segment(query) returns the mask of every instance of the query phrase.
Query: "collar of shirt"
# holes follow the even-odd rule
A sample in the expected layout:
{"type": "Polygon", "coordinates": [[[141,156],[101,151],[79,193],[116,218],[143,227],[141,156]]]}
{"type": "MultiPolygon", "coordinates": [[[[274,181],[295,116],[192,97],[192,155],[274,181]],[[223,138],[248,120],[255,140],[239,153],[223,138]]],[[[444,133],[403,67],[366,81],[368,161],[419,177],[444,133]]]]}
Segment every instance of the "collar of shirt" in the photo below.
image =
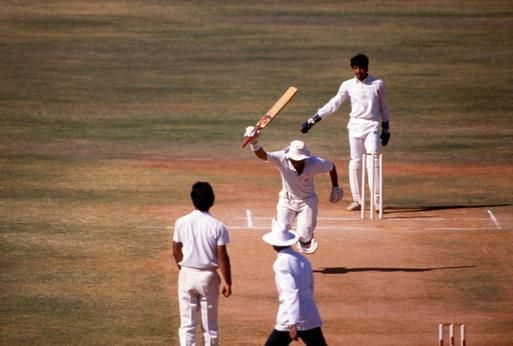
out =
{"type": "Polygon", "coordinates": [[[197,209],[194,209],[192,213],[197,214],[201,214],[210,215],[209,212],[205,212],[197,209]]]}
{"type": "Polygon", "coordinates": [[[292,254],[296,252],[292,249],[292,246],[288,246],[290,247],[287,247],[283,249],[278,252],[278,256],[284,254],[292,254]]]}
{"type": "Polygon", "coordinates": [[[362,81],[361,81],[356,77],[354,77],[354,81],[355,80],[357,84],[360,83],[364,84],[368,84],[372,82],[373,82],[374,79],[369,73],[366,78],[362,81]]]}
{"type": "Polygon", "coordinates": [[[193,213],[208,214],[210,213],[207,211],[202,211],[198,209],[194,209],[193,212],[193,213]]]}

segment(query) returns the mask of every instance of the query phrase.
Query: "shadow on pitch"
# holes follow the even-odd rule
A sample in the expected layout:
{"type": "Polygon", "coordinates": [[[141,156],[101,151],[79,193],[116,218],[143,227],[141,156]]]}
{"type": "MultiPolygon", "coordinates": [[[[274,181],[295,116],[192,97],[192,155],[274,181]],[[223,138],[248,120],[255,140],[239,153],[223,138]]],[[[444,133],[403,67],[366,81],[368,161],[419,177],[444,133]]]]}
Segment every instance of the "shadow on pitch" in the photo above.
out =
{"type": "MultiPolygon", "coordinates": [[[[509,203],[502,204],[492,204],[470,205],[443,205],[421,206],[386,206],[384,214],[405,213],[425,212],[434,211],[444,210],[465,209],[478,209],[485,208],[508,207],[513,206],[513,204],[509,203]]],[[[418,218],[420,216],[414,216],[418,218]]]]}
{"type": "Polygon", "coordinates": [[[365,267],[357,268],[335,267],[331,267],[320,269],[312,270],[316,273],[327,274],[345,274],[357,272],[383,272],[387,273],[392,272],[406,272],[413,273],[434,271],[441,270],[449,270],[462,269],[473,268],[476,266],[454,266],[450,267],[444,267],[422,268],[399,268],[377,267],[365,267]]]}

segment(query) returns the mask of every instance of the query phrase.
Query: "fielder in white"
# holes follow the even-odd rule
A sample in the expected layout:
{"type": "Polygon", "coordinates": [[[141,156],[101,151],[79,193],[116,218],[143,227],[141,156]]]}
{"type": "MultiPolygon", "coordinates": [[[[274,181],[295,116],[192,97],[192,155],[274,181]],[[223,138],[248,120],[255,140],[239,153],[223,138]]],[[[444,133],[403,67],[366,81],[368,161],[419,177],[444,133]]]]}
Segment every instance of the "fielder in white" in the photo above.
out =
{"type": "Polygon", "coordinates": [[[303,252],[309,254],[316,251],[318,244],[314,237],[314,232],[317,223],[318,201],[314,185],[314,176],[323,173],[329,173],[332,187],[329,199],[334,204],[343,198],[343,191],[339,186],[336,168],[333,163],[322,158],[312,156],[303,142],[298,140],[292,141],[286,149],[267,153],[258,143],[258,133],[255,133],[255,126],[248,126],[245,132],[244,137],[253,137],[250,143],[250,148],[259,159],[269,162],[279,170],[282,182],[282,187],[277,205],[277,219],[280,224],[291,226],[296,219],[296,229],[299,236],[298,249],[303,252]]]}
{"type": "MultiPolygon", "coordinates": [[[[390,117],[385,86],[383,81],[368,74],[369,59],[364,55],[358,54],[350,59],[350,65],[355,77],[349,80],[342,82],[336,95],[332,98],[322,107],[318,109],[317,113],[302,124],[301,132],[306,133],[318,122],[324,118],[336,112],[345,100],[349,99],[351,103],[351,110],[347,127],[350,147],[349,178],[353,201],[347,209],[353,211],[361,210],[361,195],[365,191],[360,191],[362,175],[362,156],[366,153],[381,153],[381,145],[386,146],[390,138],[389,123],[390,117]],[[381,123],[381,136],[380,132],[380,121],[381,123]]],[[[372,173],[372,167],[377,167],[371,162],[367,162],[368,178],[373,174],[377,182],[376,171],[372,173]]],[[[375,185],[374,197],[375,205],[379,205],[379,195],[376,183],[375,185]]]]}
{"type": "Polygon", "coordinates": [[[180,320],[179,337],[181,346],[196,346],[196,326],[200,320],[203,334],[203,346],[219,345],[218,326],[218,298],[221,285],[223,295],[228,298],[231,294],[231,267],[226,245],[230,242],[228,232],[224,224],[210,215],[209,210],[214,203],[215,197],[213,190],[210,184],[206,182],[197,182],[192,186],[191,197],[195,210],[176,220],[172,243],[173,257],[179,269],[178,295],[180,314],[180,320]],[[222,276],[217,273],[219,268],[222,276]]]}

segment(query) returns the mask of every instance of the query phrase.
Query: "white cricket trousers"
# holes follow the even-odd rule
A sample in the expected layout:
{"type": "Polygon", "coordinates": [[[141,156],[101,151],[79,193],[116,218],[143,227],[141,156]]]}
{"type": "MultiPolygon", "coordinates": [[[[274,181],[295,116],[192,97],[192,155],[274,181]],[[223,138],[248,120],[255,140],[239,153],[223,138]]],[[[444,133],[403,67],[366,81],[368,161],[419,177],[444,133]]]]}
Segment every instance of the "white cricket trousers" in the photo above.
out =
{"type": "Polygon", "coordinates": [[[296,219],[296,231],[301,241],[306,242],[310,241],[314,236],[314,231],[316,227],[318,210],[318,199],[315,195],[306,199],[300,199],[289,196],[285,192],[284,196],[280,195],[276,210],[277,208],[277,219],[280,224],[292,227],[295,219],[296,219]]]}
{"type": "Polygon", "coordinates": [[[178,289],[178,293],[180,313],[180,320],[179,337],[181,346],[192,346],[196,345],[195,335],[196,327],[200,319],[204,345],[209,346],[218,345],[218,322],[217,324],[220,277],[215,269],[209,270],[202,270],[186,267],[182,267],[179,273],[178,289]]]}
{"type": "MultiPolygon", "coordinates": [[[[349,135],[350,154],[349,169],[349,179],[353,200],[353,201],[361,202],[361,195],[365,191],[361,191],[362,165],[362,156],[366,153],[380,153],[381,149],[379,134],[379,131],[373,131],[360,137],[349,135]]],[[[377,165],[369,157],[366,163],[367,171],[367,176],[370,182],[371,174],[374,174],[374,181],[378,181],[377,174],[377,165]],[[374,173],[372,171],[374,166],[374,173]]],[[[374,197],[375,203],[379,203],[379,196],[377,184],[375,184],[374,193],[374,197]]],[[[368,184],[370,188],[370,183],[368,183],[368,184]]]]}

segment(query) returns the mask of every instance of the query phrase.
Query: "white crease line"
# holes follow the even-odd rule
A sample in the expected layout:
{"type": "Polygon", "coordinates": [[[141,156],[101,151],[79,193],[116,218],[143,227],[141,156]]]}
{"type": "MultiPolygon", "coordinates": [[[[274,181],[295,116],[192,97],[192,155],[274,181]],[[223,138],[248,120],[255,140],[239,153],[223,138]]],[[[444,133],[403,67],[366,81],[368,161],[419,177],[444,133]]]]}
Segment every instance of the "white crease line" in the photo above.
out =
{"type": "MultiPolygon", "coordinates": [[[[355,230],[361,230],[368,229],[365,227],[352,227],[342,226],[338,227],[334,226],[319,226],[315,228],[318,230],[336,230],[340,231],[355,230]]],[[[228,230],[238,230],[242,229],[253,230],[264,230],[271,231],[271,226],[254,226],[250,228],[246,226],[228,226],[230,225],[226,226],[228,230]]]]}
{"type": "MultiPolygon", "coordinates": [[[[318,217],[318,220],[353,220],[358,219],[359,221],[359,218],[341,217],[318,217]]],[[[268,217],[253,217],[253,219],[258,220],[269,220],[273,218],[268,217]]],[[[240,218],[238,219],[243,219],[241,218],[240,218]]]]}
{"type": "Polygon", "coordinates": [[[334,230],[344,230],[342,231],[349,230],[364,230],[369,228],[367,227],[360,227],[342,226],[319,226],[315,228],[317,229],[334,230]]]}
{"type": "Polygon", "coordinates": [[[412,221],[426,221],[430,222],[443,221],[447,221],[450,219],[444,218],[407,218],[409,217],[401,218],[396,218],[392,217],[390,218],[386,218],[384,215],[382,220],[393,221],[407,221],[405,222],[412,221]]]}
{"type": "MultiPolygon", "coordinates": [[[[447,218],[435,217],[431,218],[427,217],[409,218],[405,217],[406,218],[396,217],[387,217],[383,216],[385,217],[380,221],[427,221],[431,222],[440,221],[451,221],[474,220],[488,220],[488,217],[480,217],[470,218],[466,217],[462,218],[447,218]]],[[[350,221],[361,220],[359,217],[318,217],[318,221],[350,221]]],[[[253,217],[252,220],[272,220],[272,218],[260,217],[253,217]]],[[[241,220],[246,220],[246,216],[245,218],[235,218],[241,220]]]]}
{"type": "Polygon", "coordinates": [[[252,229],[253,225],[252,213],[250,209],[247,209],[246,212],[247,221],[247,225],[250,229],[251,227],[252,229]]]}
{"type": "Polygon", "coordinates": [[[172,226],[140,226],[136,228],[139,229],[163,229],[170,230],[175,228],[172,226]]]}
{"type": "Polygon", "coordinates": [[[489,230],[489,228],[470,228],[456,227],[452,228],[446,227],[448,228],[444,228],[440,227],[442,228],[426,228],[423,230],[439,230],[458,231],[478,231],[489,230]]]}
{"type": "MultiPolygon", "coordinates": [[[[271,230],[271,226],[254,226],[250,227],[246,226],[238,226],[228,225],[225,227],[229,230],[238,230],[242,229],[253,230],[271,230]]],[[[337,226],[317,226],[316,229],[333,230],[355,230],[368,229],[365,227],[359,227],[337,226]]],[[[137,229],[161,229],[172,230],[175,228],[172,226],[141,226],[137,229]]]]}
{"type": "MultiPolygon", "coordinates": [[[[253,217],[251,210],[247,209],[245,219],[248,225],[244,226],[227,226],[228,229],[245,229],[266,230],[270,230],[271,226],[255,226],[252,220],[272,220],[272,217],[253,217]]],[[[429,222],[458,220],[456,221],[473,220],[487,220],[488,218],[439,218],[386,218],[380,221],[425,221],[429,222]]],[[[365,229],[368,227],[354,227],[343,225],[340,226],[334,225],[328,226],[317,226],[316,229],[333,230],[358,230],[365,229]]],[[[360,221],[360,218],[330,217],[318,217],[318,221],[360,221]]],[[[426,228],[426,230],[465,230],[469,231],[476,230],[482,230],[487,228],[444,228],[440,227],[438,228],[426,228]]],[[[173,230],[175,226],[142,226],[137,229],[160,229],[173,230]]],[[[498,230],[503,230],[497,219],[491,210],[486,210],[498,230]]],[[[241,219],[240,217],[235,219],[241,219]]]]}
{"type": "Polygon", "coordinates": [[[490,217],[494,223],[498,230],[502,230],[502,228],[500,224],[495,216],[489,208],[487,211],[490,217]]]}
{"type": "MultiPolygon", "coordinates": [[[[446,221],[450,219],[442,218],[405,218],[407,219],[401,218],[385,218],[381,221],[391,221],[389,220],[398,221],[412,221],[410,220],[419,221],[419,220],[426,221],[446,221]]],[[[320,221],[361,221],[360,217],[318,217],[317,220],[320,221]]],[[[253,217],[253,220],[272,220],[272,218],[260,217],[253,217]]],[[[237,218],[235,219],[242,220],[246,220],[246,218],[237,218]]],[[[486,218],[481,218],[484,219],[488,219],[486,218]]]]}
{"type": "Polygon", "coordinates": [[[241,229],[254,230],[270,230],[271,227],[263,226],[254,226],[250,227],[246,226],[231,226],[227,225],[226,228],[229,230],[237,230],[241,229]]]}
{"type": "MultiPolygon", "coordinates": [[[[423,228],[423,230],[448,231],[480,231],[489,230],[489,228],[472,228],[452,227],[454,228],[446,227],[430,227],[428,228],[423,228]]],[[[347,231],[362,230],[368,230],[368,227],[360,227],[344,226],[317,226],[316,229],[319,230],[347,231]]],[[[246,226],[239,226],[227,225],[228,230],[263,230],[270,231],[272,226],[254,226],[250,227],[246,226]]],[[[174,230],[173,226],[142,226],[137,229],[157,229],[174,230]]],[[[502,230],[499,225],[499,230],[502,230]]]]}

